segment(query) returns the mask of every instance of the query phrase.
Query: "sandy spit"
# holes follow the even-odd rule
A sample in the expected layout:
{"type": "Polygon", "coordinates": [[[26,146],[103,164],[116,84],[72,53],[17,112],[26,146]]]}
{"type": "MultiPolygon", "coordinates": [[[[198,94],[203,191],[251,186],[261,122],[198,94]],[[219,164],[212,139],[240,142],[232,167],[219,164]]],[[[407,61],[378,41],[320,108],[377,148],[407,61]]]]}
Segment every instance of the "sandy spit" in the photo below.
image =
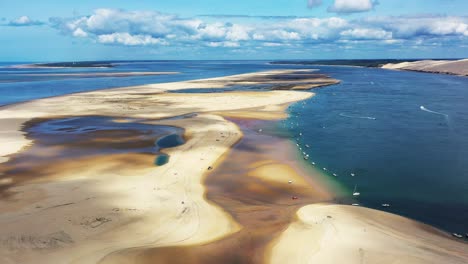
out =
{"type": "MultiPolygon", "coordinates": [[[[16,153],[27,150],[28,146],[35,143],[22,132],[23,123],[36,118],[52,118],[94,115],[113,116],[120,120],[131,119],[144,119],[153,124],[178,126],[185,129],[186,144],[167,150],[171,157],[169,163],[160,167],[151,166],[135,169],[130,165],[126,167],[122,160],[95,158],[75,161],[62,164],[50,164],[47,178],[14,186],[8,190],[11,196],[0,201],[0,263],[52,263],[96,263],[110,253],[136,247],[157,247],[179,245],[193,245],[210,242],[237,232],[241,227],[230,215],[204,198],[205,189],[201,182],[209,167],[213,166],[241,138],[242,133],[235,124],[211,112],[234,111],[253,108],[266,112],[270,109],[277,113],[285,104],[311,97],[312,93],[288,91],[242,92],[214,94],[171,94],[162,92],[173,89],[192,87],[192,82],[157,84],[162,88],[148,86],[90,92],[37,100],[0,108],[0,154],[4,162],[14,158],[16,153]],[[198,113],[195,117],[182,119],[166,119],[192,113],[198,113]],[[222,132],[223,140],[216,140],[222,132]]],[[[200,86],[210,87],[209,83],[197,81],[200,86]]],[[[8,183],[15,179],[2,178],[8,183]]],[[[222,83],[223,78],[217,78],[216,82],[222,83]]],[[[267,118],[276,118],[270,114],[267,118]]]]}
{"type": "Polygon", "coordinates": [[[468,244],[457,241],[433,228],[400,216],[368,208],[331,204],[315,204],[305,206],[297,211],[297,220],[288,227],[275,242],[270,245],[270,263],[321,263],[325,264],[332,263],[435,263],[468,263],[468,244]]]}

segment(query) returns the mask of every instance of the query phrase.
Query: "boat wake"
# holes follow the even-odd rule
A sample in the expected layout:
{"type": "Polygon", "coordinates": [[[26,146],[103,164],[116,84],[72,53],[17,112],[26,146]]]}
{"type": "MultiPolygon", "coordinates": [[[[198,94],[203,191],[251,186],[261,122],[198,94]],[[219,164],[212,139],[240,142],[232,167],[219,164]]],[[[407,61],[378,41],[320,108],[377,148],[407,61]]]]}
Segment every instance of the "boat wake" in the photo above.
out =
{"type": "Polygon", "coordinates": [[[376,120],[376,118],[375,117],[365,116],[359,116],[349,115],[342,113],[338,114],[343,117],[352,118],[363,119],[376,120]]]}
{"type": "Polygon", "coordinates": [[[440,115],[444,117],[448,127],[449,127],[450,130],[452,130],[452,125],[448,114],[446,114],[439,112],[428,109],[425,107],[421,105],[420,108],[423,111],[428,112],[434,114],[440,115]]]}
{"type": "Polygon", "coordinates": [[[448,115],[443,113],[431,110],[428,109],[421,105],[420,108],[423,112],[424,111],[435,114],[441,115],[447,118],[448,116],[448,115]]]}

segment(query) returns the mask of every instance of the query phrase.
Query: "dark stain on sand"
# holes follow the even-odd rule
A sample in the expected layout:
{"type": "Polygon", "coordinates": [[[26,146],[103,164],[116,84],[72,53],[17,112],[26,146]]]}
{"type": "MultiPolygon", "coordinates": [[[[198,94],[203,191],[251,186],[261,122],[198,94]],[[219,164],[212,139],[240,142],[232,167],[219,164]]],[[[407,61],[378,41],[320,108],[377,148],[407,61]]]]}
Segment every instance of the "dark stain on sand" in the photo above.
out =
{"type": "Polygon", "coordinates": [[[178,146],[184,143],[183,136],[184,131],[182,128],[144,123],[146,120],[101,116],[80,116],[78,117],[66,117],[43,119],[35,119],[26,123],[23,128],[27,138],[33,140],[33,144],[18,153],[11,155],[8,162],[0,163],[0,180],[4,180],[0,187],[0,196],[4,198],[9,196],[8,189],[25,181],[45,179],[59,174],[69,169],[75,169],[82,170],[97,163],[113,160],[112,165],[107,168],[118,171],[129,167],[151,167],[159,155],[165,155],[160,149],[178,146]]]}
{"type": "Polygon", "coordinates": [[[137,248],[118,251],[109,255],[102,260],[99,264],[122,263],[169,263],[173,264],[192,263],[216,264],[221,263],[231,264],[238,263],[264,263],[267,259],[267,245],[283,231],[294,220],[297,209],[306,204],[325,201],[331,198],[315,188],[312,182],[307,186],[296,186],[285,181],[281,182],[263,180],[256,177],[247,176],[255,167],[256,163],[266,164],[264,162],[287,164],[293,167],[295,162],[294,157],[288,150],[289,143],[285,139],[257,132],[258,125],[263,126],[268,122],[262,121],[233,119],[238,124],[244,133],[243,139],[237,144],[220,165],[210,172],[205,181],[206,191],[206,198],[226,210],[243,227],[239,232],[221,239],[201,245],[154,248],[137,248]],[[297,201],[291,197],[298,197],[297,201]]]}

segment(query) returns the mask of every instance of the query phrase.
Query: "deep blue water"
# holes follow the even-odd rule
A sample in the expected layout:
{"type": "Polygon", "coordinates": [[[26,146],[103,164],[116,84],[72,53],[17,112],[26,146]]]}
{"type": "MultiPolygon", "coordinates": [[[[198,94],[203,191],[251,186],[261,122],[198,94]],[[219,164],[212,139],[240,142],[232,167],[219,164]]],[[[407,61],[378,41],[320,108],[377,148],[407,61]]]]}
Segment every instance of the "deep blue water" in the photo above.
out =
{"type": "Polygon", "coordinates": [[[167,62],[135,62],[102,69],[13,69],[3,66],[15,63],[0,63],[0,105],[14,103],[39,98],[91,90],[154,83],[214,77],[272,69],[295,68],[313,68],[342,80],[341,84],[313,90],[316,96],[304,102],[297,103],[290,107],[291,116],[283,123],[299,141],[301,148],[310,155],[308,162],[315,162],[318,169],[326,167],[329,176],[347,187],[348,199],[356,186],[361,195],[356,198],[356,204],[393,212],[410,217],[452,232],[468,233],[468,110],[468,78],[453,76],[352,67],[288,65],[270,65],[263,61],[172,61],[167,62]],[[179,71],[176,75],[127,77],[71,78],[59,78],[47,76],[32,77],[23,74],[34,73],[100,72],[123,72],[127,71],[179,71]],[[389,203],[390,207],[381,207],[382,203],[389,203]],[[421,110],[422,105],[425,109],[436,113],[421,110]]]}
{"type": "Polygon", "coordinates": [[[337,174],[336,180],[347,186],[350,197],[356,186],[360,195],[356,197],[356,203],[369,207],[376,208],[404,215],[436,226],[451,232],[468,233],[468,78],[462,77],[410,72],[391,71],[380,69],[342,67],[321,67],[322,71],[328,73],[335,78],[342,80],[342,84],[314,90],[316,96],[304,103],[299,103],[290,107],[291,117],[285,123],[299,140],[301,146],[310,156],[308,161],[316,163],[316,167],[320,169],[327,168],[326,173],[333,177],[333,173],[337,174]],[[439,112],[435,113],[421,110],[422,105],[426,110],[439,112]],[[384,203],[391,206],[383,208],[384,203]],[[311,147],[306,149],[305,144],[311,147]]]}

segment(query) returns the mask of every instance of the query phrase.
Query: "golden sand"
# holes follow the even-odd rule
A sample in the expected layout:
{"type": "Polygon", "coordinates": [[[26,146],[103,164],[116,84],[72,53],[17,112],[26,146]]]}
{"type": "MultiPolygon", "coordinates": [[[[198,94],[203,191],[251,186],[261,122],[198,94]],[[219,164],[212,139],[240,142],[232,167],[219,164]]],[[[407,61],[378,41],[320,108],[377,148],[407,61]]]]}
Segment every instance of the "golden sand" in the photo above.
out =
{"type": "MultiPolygon", "coordinates": [[[[247,74],[210,79],[140,86],[82,93],[37,100],[0,108],[0,153],[1,161],[0,188],[5,198],[0,200],[0,263],[207,263],[218,260],[228,263],[287,263],[317,260],[322,263],[360,263],[364,260],[374,263],[420,263],[425,260],[441,263],[466,263],[467,245],[405,218],[369,209],[331,205],[316,205],[331,200],[332,195],[291,161],[291,151],[274,155],[275,151],[287,149],[286,145],[266,135],[242,134],[255,132],[240,129],[242,120],[228,120],[232,117],[255,119],[276,119],[285,117],[284,109],[289,103],[309,98],[313,93],[283,90],[287,85],[291,90],[298,85],[309,85],[317,78],[305,71],[287,70],[247,74]],[[164,150],[171,157],[165,166],[153,166],[151,154],[126,152],[77,158],[58,162],[48,160],[46,155],[54,156],[55,151],[69,151],[74,149],[65,143],[47,147],[40,151],[32,151],[40,141],[22,127],[26,123],[43,118],[48,120],[71,117],[96,115],[113,117],[118,122],[142,122],[147,124],[176,126],[185,129],[186,144],[164,150]],[[203,94],[171,94],[166,91],[188,88],[208,88],[258,84],[270,86],[268,91],[203,94]],[[38,163],[34,175],[27,172],[22,181],[14,167],[20,156],[41,152],[35,159],[44,158],[44,164],[38,163]],[[280,77],[292,74],[302,74],[303,78],[292,83],[280,77]],[[229,150],[242,139],[233,152],[229,150]]],[[[105,137],[98,144],[109,144],[105,137]]],[[[324,84],[336,81],[328,79],[324,84]]]]}

